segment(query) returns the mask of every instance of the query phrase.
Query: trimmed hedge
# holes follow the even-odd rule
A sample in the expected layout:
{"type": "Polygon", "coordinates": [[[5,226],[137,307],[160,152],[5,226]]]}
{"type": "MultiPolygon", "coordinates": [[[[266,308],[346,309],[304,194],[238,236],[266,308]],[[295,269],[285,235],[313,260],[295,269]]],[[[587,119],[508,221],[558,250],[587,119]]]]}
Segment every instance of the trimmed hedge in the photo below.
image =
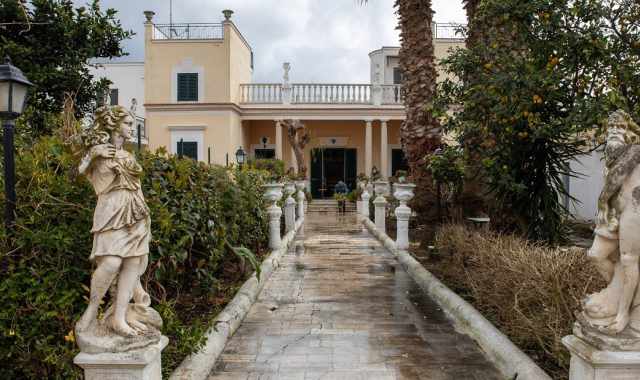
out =
{"type": "MultiPolygon", "coordinates": [[[[26,149],[20,149],[17,155],[17,225],[13,235],[2,227],[0,239],[3,248],[0,265],[0,378],[80,378],[80,370],[72,364],[73,356],[78,352],[72,332],[74,324],[86,306],[89,293],[88,287],[92,265],[88,259],[92,247],[91,225],[96,196],[87,180],[77,175],[77,159],[57,137],[46,137],[26,149]]],[[[247,247],[258,255],[264,253],[267,240],[267,222],[261,187],[268,175],[258,170],[238,170],[215,166],[210,166],[187,159],[179,159],[161,151],[157,153],[144,153],[138,158],[144,169],[143,190],[152,215],[152,238],[149,267],[142,280],[166,323],[162,331],[170,337],[170,346],[163,352],[163,370],[166,374],[188,354],[204,344],[204,335],[211,320],[233,295],[248,273],[245,263],[228,249],[229,245],[247,247]]]]}

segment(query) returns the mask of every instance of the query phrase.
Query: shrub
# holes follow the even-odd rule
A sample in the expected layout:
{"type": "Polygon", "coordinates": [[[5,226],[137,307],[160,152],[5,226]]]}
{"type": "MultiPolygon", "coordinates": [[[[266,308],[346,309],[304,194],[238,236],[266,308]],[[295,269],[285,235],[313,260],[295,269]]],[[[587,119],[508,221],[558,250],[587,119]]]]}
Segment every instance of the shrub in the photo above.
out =
{"type": "MultiPolygon", "coordinates": [[[[0,258],[0,344],[0,378],[79,378],[79,369],[71,363],[77,351],[72,331],[74,324],[86,306],[91,265],[88,259],[92,244],[91,227],[95,196],[89,182],[76,174],[77,160],[56,137],[45,137],[33,146],[19,150],[17,157],[17,216],[16,233],[10,234],[4,228],[0,230],[0,242],[3,248],[0,258]]],[[[228,245],[243,245],[257,253],[262,253],[267,239],[267,221],[262,196],[263,173],[252,170],[240,171],[201,164],[189,159],[182,159],[160,152],[142,154],[139,160],[144,169],[143,190],[151,212],[153,237],[150,247],[150,264],[143,281],[165,321],[163,332],[170,337],[170,345],[163,353],[163,369],[165,374],[188,354],[204,342],[204,335],[211,319],[235,292],[243,279],[245,265],[228,249],[228,245]]]]}
{"type": "Polygon", "coordinates": [[[257,159],[248,161],[248,167],[258,170],[262,170],[268,172],[270,177],[269,178],[270,181],[277,182],[281,181],[285,175],[285,165],[284,161],[276,159],[257,159]]]}
{"type": "Polygon", "coordinates": [[[596,271],[587,260],[585,252],[578,248],[566,249],[550,248],[527,241],[515,235],[503,235],[468,229],[459,225],[449,225],[443,227],[437,232],[435,246],[443,259],[426,264],[430,270],[445,283],[470,302],[515,343],[551,374],[554,379],[567,378],[570,355],[561,343],[561,338],[571,333],[574,320],[573,312],[579,308],[580,300],[603,285],[596,271]]]}

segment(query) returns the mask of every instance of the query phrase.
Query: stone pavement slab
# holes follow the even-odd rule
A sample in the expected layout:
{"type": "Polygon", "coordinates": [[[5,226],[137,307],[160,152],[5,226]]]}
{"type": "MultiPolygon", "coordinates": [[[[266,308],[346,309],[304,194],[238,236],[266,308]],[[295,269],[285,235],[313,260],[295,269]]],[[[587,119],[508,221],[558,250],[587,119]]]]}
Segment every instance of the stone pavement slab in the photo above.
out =
{"type": "Polygon", "coordinates": [[[210,376],[209,380],[238,379],[345,379],[349,380],[390,379],[424,379],[435,380],[454,379],[489,380],[502,378],[493,365],[486,360],[476,343],[467,336],[457,333],[438,305],[428,298],[396,261],[357,221],[354,214],[341,215],[309,213],[301,230],[281,265],[274,273],[240,327],[228,343],[210,376]]]}

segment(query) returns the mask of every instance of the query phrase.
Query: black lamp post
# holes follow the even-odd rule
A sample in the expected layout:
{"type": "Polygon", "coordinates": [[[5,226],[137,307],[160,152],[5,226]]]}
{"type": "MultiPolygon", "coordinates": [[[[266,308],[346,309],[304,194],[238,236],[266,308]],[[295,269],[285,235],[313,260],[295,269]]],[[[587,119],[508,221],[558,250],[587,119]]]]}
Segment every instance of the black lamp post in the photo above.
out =
{"type": "Polygon", "coordinates": [[[235,154],[237,163],[238,163],[239,167],[241,167],[244,165],[246,157],[246,153],[244,151],[242,147],[239,147],[235,154]]]}
{"type": "Polygon", "coordinates": [[[11,64],[10,58],[6,56],[4,64],[0,65],[0,120],[2,120],[3,128],[4,165],[5,183],[5,223],[8,229],[14,225],[15,219],[15,207],[16,203],[15,178],[14,139],[15,119],[18,118],[23,111],[28,90],[33,85],[24,75],[21,70],[11,64]]]}

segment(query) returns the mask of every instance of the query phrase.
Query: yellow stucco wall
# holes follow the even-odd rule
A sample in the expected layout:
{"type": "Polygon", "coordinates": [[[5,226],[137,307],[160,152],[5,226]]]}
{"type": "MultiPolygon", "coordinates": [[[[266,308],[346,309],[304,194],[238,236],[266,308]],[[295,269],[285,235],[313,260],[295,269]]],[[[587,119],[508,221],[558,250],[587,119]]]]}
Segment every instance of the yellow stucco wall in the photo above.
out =
{"type": "MultiPolygon", "coordinates": [[[[464,40],[456,39],[435,39],[434,42],[434,55],[436,59],[436,63],[445,58],[450,54],[450,50],[452,49],[465,47],[465,43],[464,40]]],[[[442,70],[438,69],[438,81],[444,80],[447,76],[442,70]]]]}

